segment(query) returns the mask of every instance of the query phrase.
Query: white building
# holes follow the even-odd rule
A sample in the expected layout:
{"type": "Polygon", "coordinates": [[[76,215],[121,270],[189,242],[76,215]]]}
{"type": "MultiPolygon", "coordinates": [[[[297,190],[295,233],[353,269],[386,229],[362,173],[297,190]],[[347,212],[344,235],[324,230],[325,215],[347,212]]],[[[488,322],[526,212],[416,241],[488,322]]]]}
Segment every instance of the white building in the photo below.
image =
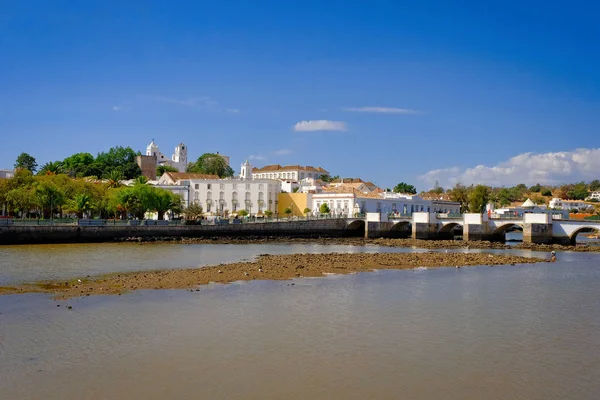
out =
{"type": "Polygon", "coordinates": [[[600,191],[594,191],[596,192],[592,192],[591,195],[585,199],[589,201],[591,200],[595,200],[600,202],[600,191]]]}
{"type": "Polygon", "coordinates": [[[192,203],[200,204],[206,213],[214,215],[231,214],[241,210],[245,210],[252,215],[262,214],[268,210],[275,213],[277,209],[277,196],[281,191],[281,181],[268,179],[252,179],[252,165],[246,161],[242,166],[242,170],[240,176],[236,178],[220,179],[213,175],[192,174],[184,173],[165,173],[158,181],[159,186],[170,191],[169,186],[176,187],[180,191],[186,188],[188,192],[186,206],[192,203]]]}
{"type": "Polygon", "coordinates": [[[15,170],[4,169],[0,169],[0,178],[6,178],[6,179],[14,177],[15,170]]]}
{"type": "Polygon", "coordinates": [[[177,169],[178,171],[183,172],[185,171],[188,163],[187,156],[187,147],[182,143],[181,143],[175,147],[174,153],[171,158],[167,158],[164,154],[160,152],[159,146],[155,144],[154,140],[147,146],[146,152],[146,156],[155,156],[157,159],[157,166],[164,165],[169,165],[177,169]]]}
{"type": "Polygon", "coordinates": [[[290,165],[286,166],[282,166],[278,164],[268,165],[261,168],[253,168],[252,173],[252,179],[282,179],[286,180],[288,179],[300,181],[306,178],[312,178],[319,179],[324,176],[329,176],[329,172],[320,167],[315,168],[311,166],[290,165]]]}
{"type": "Polygon", "coordinates": [[[425,200],[419,196],[386,192],[374,191],[367,193],[362,192],[356,189],[348,190],[347,188],[340,187],[312,195],[312,207],[313,213],[318,214],[323,203],[327,204],[331,212],[336,215],[348,216],[350,217],[369,212],[377,212],[387,214],[394,214],[411,215],[415,212],[431,212],[455,214],[460,214],[460,204],[455,202],[445,202],[425,200]]]}
{"type": "Polygon", "coordinates": [[[594,207],[588,204],[584,201],[578,200],[565,200],[558,198],[553,198],[549,203],[549,208],[559,210],[575,210],[580,211],[589,209],[594,207]]]}

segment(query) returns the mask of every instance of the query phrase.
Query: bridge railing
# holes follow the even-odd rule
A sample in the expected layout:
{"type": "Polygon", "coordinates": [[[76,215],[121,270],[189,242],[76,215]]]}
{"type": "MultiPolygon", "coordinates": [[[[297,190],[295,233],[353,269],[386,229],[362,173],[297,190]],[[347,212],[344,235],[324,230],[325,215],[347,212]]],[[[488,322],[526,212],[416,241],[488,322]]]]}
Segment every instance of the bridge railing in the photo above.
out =
{"type": "Polygon", "coordinates": [[[459,213],[436,213],[435,215],[437,219],[461,219],[463,218],[463,214],[459,213]]]}
{"type": "Polygon", "coordinates": [[[412,218],[412,214],[404,213],[391,213],[389,214],[388,215],[388,219],[403,219],[412,218]]]}

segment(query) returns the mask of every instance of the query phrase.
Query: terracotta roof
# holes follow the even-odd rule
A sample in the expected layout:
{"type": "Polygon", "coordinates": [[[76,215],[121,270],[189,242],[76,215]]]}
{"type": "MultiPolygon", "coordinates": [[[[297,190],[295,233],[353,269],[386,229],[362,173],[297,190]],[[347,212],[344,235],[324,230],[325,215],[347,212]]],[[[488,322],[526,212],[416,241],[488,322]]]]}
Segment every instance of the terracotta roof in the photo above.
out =
{"type": "Polygon", "coordinates": [[[344,185],[345,186],[331,187],[327,188],[323,190],[323,194],[331,193],[342,194],[353,194],[357,198],[371,198],[384,199],[378,192],[365,193],[353,187],[344,185]]]}
{"type": "Polygon", "coordinates": [[[364,181],[362,179],[358,178],[339,178],[331,181],[331,183],[344,183],[342,184],[349,183],[364,183],[364,181]]]}
{"type": "Polygon", "coordinates": [[[200,179],[209,180],[220,179],[218,175],[204,174],[192,173],[170,172],[166,172],[167,175],[174,181],[194,179],[200,179]]]}
{"type": "Polygon", "coordinates": [[[272,165],[267,165],[261,168],[254,167],[252,170],[253,173],[265,172],[280,171],[288,171],[297,170],[326,173],[329,172],[320,167],[315,168],[311,166],[290,165],[282,166],[278,164],[274,164],[272,165]]]}

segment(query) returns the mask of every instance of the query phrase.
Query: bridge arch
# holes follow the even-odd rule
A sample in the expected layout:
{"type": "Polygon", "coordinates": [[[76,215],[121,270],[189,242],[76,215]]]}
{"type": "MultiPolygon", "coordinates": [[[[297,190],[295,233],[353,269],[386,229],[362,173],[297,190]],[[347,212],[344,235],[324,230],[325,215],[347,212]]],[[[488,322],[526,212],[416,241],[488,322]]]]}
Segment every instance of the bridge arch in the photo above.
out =
{"type": "Polygon", "coordinates": [[[366,227],[365,220],[361,219],[358,219],[351,222],[347,224],[347,229],[352,236],[364,236],[366,227]]]}
{"type": "Polygon", "coordinates": [[[509,222],[509,223],[504,224],[497,227],[495,229],[493,233],[494,235],[498,235],[508,233],[506,232],[514,230],[518,230],[522,231],[523,227],[520,223],[509,222]]]}
{"type": "Polygon", "coordinates": [[[440,227],[438,231],[438,235],[437,235],[440,240],[453,240],[455,237],[455,229],[459,226],[461,230],[465,228],[463,228],[463,224],[456,222],[450,222],[446,224],[445,224],[440,227]]]}
{"type": "Polygon", "coordinates": [[[577,238],[578,234],[583,233],[591,233],[595,232],[595,233],[600,235],[600,227],[598,226],[584,226],[577,228],[569,237],[571,246],[572,245],[576,245],[577,238]]]}
{"type": "Polygon", "coordinates": [[[390,237],[398,238],[399,237],[410,237],[412,233],[412,225],[411,221],[400,221],[393,224],[390,229],[388,235],[390,237]]]}
{"type": "Polygon", "coordinates": [[[455,222],[451,222],[443,225],[441,227],[438,231],[438,233],[450,233],[458,226],[462,227],[463,229],[463,225],[459,223],[455,222]]]}

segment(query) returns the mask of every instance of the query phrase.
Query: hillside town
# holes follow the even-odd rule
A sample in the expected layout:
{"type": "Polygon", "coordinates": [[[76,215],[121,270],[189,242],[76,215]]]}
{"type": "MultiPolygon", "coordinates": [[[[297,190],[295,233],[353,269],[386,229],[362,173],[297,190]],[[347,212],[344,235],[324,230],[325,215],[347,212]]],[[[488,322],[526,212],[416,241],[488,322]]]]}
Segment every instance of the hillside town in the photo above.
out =
{"type": "MultiPolygon", "coordinates": [[[[452,191],[439,188],[418,194],[413,186],[402,183],[392,190],[380,188],[370,180],[359,177],[345,178],[334,176],[322,166],[270,164],[259,167],[253,165],[247,160],[240,165],[238,173],[232,169],[229,156],[218,153],[206,153],[195,162],[188,162],[188,147],[183,143],[177,144],[171,157],[165,155],[153,139],[146,147],[145,153],[131,151],[126,155],[139,171],[128,175],[124,170],[102,171],[110,167],[94,166],[92,155],[81,153],[59,162],[44,164],[37,175],[67,174],[98,182],[113,182],[110,186],[134,187],[141,183],[157,190],[170,193],[176,200],[170,210],[146,207],[141,214],[125,204],[116,204],[121,218],[162,219],[178,219],[186,209],[195,208],[194,218],[281,217],[312,217],[325,215],[335,217],[356,217],[372,212],[394,216],[410,216],[417,211],[451,216],[460,214],[473,206],[468,204],[467,193],[459,194],[460,184],[452,191]],[[76,166],[67,172],[66,166],[73,164],[71,158],[88,159],[84,172],[72,172],[81,168],[76,166]],[[213,165],[213,169],[201,167],[200,162],[213,165]],[[89,171],[96,171],[99,177],[89,177],[89,171]]],[[[600,190],[589,193],[585,200],[570,200],[553,196],[547,203],[540,194],[534,193],[523,202],[495,201],[488,194],[477,208],[491,216],[521,216],[526,213],[549,213],[555,218],[567,219],[575,213],[594,215],[596,211],[594,207],[600,198],[600,190]]],[[[2,200],[2,215],[18,213],[22,218],[28,210],[10,205],[10,196],[3,195],[2,200]]],[[[15,176],[15,170],[1,169],[0,178],[6,180],[15,176]]],[[[92,218],[94,207],[90,206],[83,212],[76,213],[92,218]]],[[[126,149],[117,148],[117,152],[127,153],[126,149]]],[[[50,215],[57,211],[50,205],[50,215]]],[[[59,211],[68,213],[68,207],[59,211]]]]}

